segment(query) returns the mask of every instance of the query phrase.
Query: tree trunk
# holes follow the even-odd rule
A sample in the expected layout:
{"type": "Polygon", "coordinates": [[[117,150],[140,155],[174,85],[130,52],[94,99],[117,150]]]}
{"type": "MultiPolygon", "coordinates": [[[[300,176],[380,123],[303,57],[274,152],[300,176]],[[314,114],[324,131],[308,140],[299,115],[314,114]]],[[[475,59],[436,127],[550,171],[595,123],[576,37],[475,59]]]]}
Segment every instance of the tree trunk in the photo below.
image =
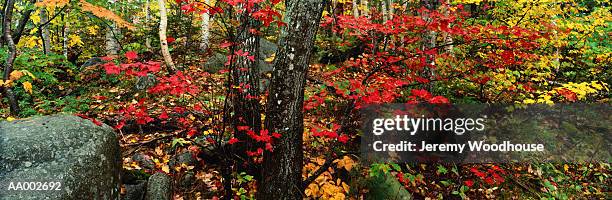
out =
{"type": "MultiPolygon", "coordinates": [[[[51,50],[51,46],[50,33],[48,28],[48,24],[46,24],[42,26],[41,27],[40,34],[42,39],[43,49],[43,50],[45,54],[49,54],[51,50]]],[[[39,14],[40,18],[40,20],[41,26],[43,23],[47,23],[48,19],[48,15],[47,11],[45,7],[42,7],[39,14]]]]}
{"type": "MultiPolygon", "coordinates": [[[[111,25],[106,28],[108,28],[106,33],[105,34],[105,41],[106,47],[105,45],[106,54],[109,55],[117,55],[120,49],[120,46],[118,42],[115,33],[117,25],[113,21],[111,25]]],[[[115,0],[109,0],[110,3],[113,4],[117,1],[115,0]]]]}
{"type": "MultiPolygon", "coordinates": [[[[15,33],[13,36],[13,38],[14,44],[18,44],[20,40],[24,30],[27,24],[30,19],[30,16],[34,9],[28,9],[21,13],[21,19],[16,29],[15,28],[15,33]]],[[[37,1],[35,0],[30,0],[30,3],[33,4],[37,1]]]]}
{"type": "Polygon", "coordinates": [[[389,14],[388,12],[389,16],[389,19],[393,19],[393,16],[395,12],[394,7],[393,0],[388,0],[388,8],[389,14]]]}
{"type": "Polygon", "coordinates": [[[160,17],[159,36],[161,49],[164,60],[167,66],[173,71],[174,71],[175,67],[170,54],[169,52],[166,33],[167,25],[167,13],[165,4],[165,0],[158,0],[159,7],[160,11],[160,17]]]}
{"type": "MultiPolygon", "coordinates": [[[[209,12],[205,12],[207,13],[203,13],[201,17],[202,22],[201,25],[201,37],[200,48],[202,51],[206,51],[208,49],[209,45],[209,38],[210,32],[209,28],[210,24],[210,16],[209,12]]],[[[205,0],[205,4],[208,5],[210,4],[210,0],[205,0]]]]}
{"type": "Polygon", "coordinates": [[[284,21],[287,25],[281,32],[278,43],[279,48],[277,52],[272,74],[267,105],[266,128],[271,132],[281,133],[281,138],[274,142],[274,152],[264,151],[263,177],[258,188],[258,199],[302,199],[303,190],[302,185],[303,151],[303,103],[305,82],[314,43],[314,38],[318,29],[324,5],[325,0],[287,0],[284,21]]]}
{"type": "Polygon", "coordinates": [[[389,19],[387,9],[387,5],[386,0],[382,0],[384,1],[381,1],[381,10],[383,19],[384,20],[382,21],[386,23],[388,20],[389,19]]]}
{"type": "Polygon", "coordinates": [[[361,4],[363,5],[363,15],[367,17],[369,17],[369,11],[368,0],[361,0],[361,4]]]}
{"type": "Polygon", "coordinates": [[[246,131],[239,131],[237,126],[247,126],[258,134],[262,126],[261,121],[259,98],[260,93],[259,90],[260,81],[259,74],[259,45],[260,37],[248,30],[259,28],[259,22],[247,15],[242,15],[242,24],[238,29],[238,35],[235,42],[238,44],[233,51],[240,50],[249,53],[249,56],[254,56],[252,60],[243,56],[237,56],[234,60],[232,71],[232,84],[236,87],[232,87],[231,92],[233,111],[232,123],[234,127],[235,137],[244,142],[237,145],[235,152],[243,158],[247,158],[246,150],[252,150],[254,142],[246,133],[246,131]]]}
{"type": "MultiPolygon", "coordinates": [[[[444,41],[444,45],[448,45],[445,47],[445,51],[450,55],[453,55],[452,48],[453,50],[453,44],[452,46],[453,40],[453,39],[449,32],[444,32],[442,38],[443,36],[444,41]]],[[[450,11],[449,8],[445,6],[443,11],[444,15],[448,17],[450,15],[450,11]]],[[[446,0],[445,3],[446,5],[450,5],[450,1],[448,0],[446,0]]],[[[446,26],[450,29],[451,28],[451,24],[450,23],[446,26]]]]}
{"type": "MultiPolygon", "coordinates": [[[[14,0],[6,0],[5,7],[3,15],[4,17],[2,22],[3,32],[3,36],[4,40],[8,46],[9,52],[4,68],[3,81],[5,83],[9,80],[11,72],[13,71],[13,63],[16,56],[16,47],[11,34],[11,30],[10,26],[12,19],[12,13],[14,6],[14,0]]],[[[3,88],[4,95],[8,98],[11,115],[16,116],[20,113],[18,102],[11,87],[8,85],[4,85],[3,88]]]]}
{"type": "Polygon", "coordinates": [[[66,16],[62,15],[62,20],[63,24],[62,29],[62,40],[63,54],[66,59],[68,59],[68,25],[66,24],[65,17],[66,16]]]}
{"type": "MultiPolygon", "coordinates": [[[[426,31],[424,37],[423,45],[422,49],[427,50],[433,48],[437,45],[437,37],[438,35],[437,31],[426,31]]],[[[421,4],[431,12],[423,16],[424,20],[430,23],[433,19],[430,18],[430,13],[436,10],[438,6],[436,0],[421,0],[421,4]]],[[[429,66],[423,77],[430,78],[435,76],[435,68],[429,66]]],[[[426,61],[428,64],[435,65],[435,57],[432,55],[427,55],[426,61]]],[[[428,90],[431,90],[433,86],[430,81],[427,85],[428,90]]]]}
{"type": "MultiPolygon", "coordinates": [[[[148,26],[151,20],[150,7],[150,0],[146,0],[145,7],[145,28],[146,26],[148,31],[148,26]]],[[[151,43],[151,38],[146,34],[145,42],[145,46],[148,51],[151,51],[152,48],[151,43]]]]}
{"type": "Polygon", "coordinates": [[[359,0],[353,0],[352,3],[352,8],[353,16],[356,18],[360,17],[359,16],[358,1],[359,0]]]}

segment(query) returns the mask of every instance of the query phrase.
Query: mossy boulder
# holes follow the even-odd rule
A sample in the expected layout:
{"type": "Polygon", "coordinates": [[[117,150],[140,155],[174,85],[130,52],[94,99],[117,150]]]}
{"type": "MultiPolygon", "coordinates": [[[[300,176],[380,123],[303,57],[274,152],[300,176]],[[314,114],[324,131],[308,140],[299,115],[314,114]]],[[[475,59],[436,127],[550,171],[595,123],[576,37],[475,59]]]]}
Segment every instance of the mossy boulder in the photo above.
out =
{"type": "Polygon", "coordinates": [[[117,137],[112,128],[104,124],[99,126],[88,120],[71,115],[51,115],[53,116],[36,117],[9,122],[5,121],[0,122],[0,188],[0,199],[118,199],[120,182],[119,177],[121,166],[120,148],[117,137]],[[22,182],[58,182],[62,184],[59,190],[19,191],[10,191],[6,190],[11,183],[22,182]]]}

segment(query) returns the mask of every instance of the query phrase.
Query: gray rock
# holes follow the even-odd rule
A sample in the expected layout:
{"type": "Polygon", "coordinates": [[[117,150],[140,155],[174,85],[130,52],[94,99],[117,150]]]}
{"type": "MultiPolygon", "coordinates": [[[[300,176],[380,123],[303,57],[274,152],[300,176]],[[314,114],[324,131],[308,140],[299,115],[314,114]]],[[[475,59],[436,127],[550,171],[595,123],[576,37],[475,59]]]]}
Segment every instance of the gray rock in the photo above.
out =
{"type": "Polygon", "coordinates": [[[156,83],[157,85],[157,76],[153,75],[155,74],[147,73],[147,75],[145,76],[141,76],[137,77],[137,80],[135,85],[135,89],[138,90],[145,90],[150,88],[151,87],[155,86],[156,83]]]}
{"type": "Polygon", "coordinates": [[[125,194],[123,198],[123,200],[143,200],[145,195],[146,187],[146,181],[142,180],[140,181],[139,181],[135,184],[124,184],[125,190],[125,194]]]}
{"type": "Polygon", "coordinates": [[[187,188],[191,186],[194,182],[195,180],[195,176],[194,172],[190,171],[188,171],[181,177],[180,182],[180,186],[183,188],[187,188]]]}
{"type": "Polygon", "coordinates": [[[81,65],[81,69],[85,68],[86,67],[97,65],[105,63],[105,62],[102,58],[98,57],[93,57],[87,60],[81,65]]]}
{"type": "Polygon", "coordinates": [[[381,199],[391,199],[404,200],[408,200],[412,199],[412,196],[398,180],[393,176],[389,174],[382,174],[384,175],[369,177],[368,180],[368,185],[367,187],[369,191],[365,196],[365,199],[370,199],[374,200],[381,199]]]}
{"type": "Polygon", "coordinates": [[[145,197],[146,200],[170,200],[172,196],[172,189],[171,178],[165,174],[161,173],[157,173],[148,178],[149,179],[147,185],[147,191],[145,197]]]}
{"type": "Polygon", "coordinates": [[[0,122],[0,199],[119,199],[119,176],[121,168],[120,151],[117,137],[112,128],[106,125],[98,126],[90,121],[71,115],[54,115],[50,116],[39,117],[17,120],[10,122],[4,121],[0,122]],[[41,188],[45,191],[8,191],[12,181],[13,185],[19,182],[41,182],[41,188]],[[57,181],[62,185],[58,190],[49,191],[51,184],[57,186],[57,181]],[[47,183],[46,191],[43,183],[47,183]]]}
{"type": "MultiPolygon", "coordinates": [[[[264,39],[260,39],[260,48],[258,64],[260,73],[266,73],[272,71],[272,64],[264,61],[267,58],[271,57],[276,52],[278,48],[276,44],[270,41],[264,39]]],[[[214,73],[223,68],[227,60],[227,56],[223,54],[219,53],[215,53],[209,58],[205,64],[205,67],[209,73],[214,73]]]]}
{"type": "Polygon", "coordinates": [[[220,53],[213,53],[215,54],[211,55],[204,65],[206,71],[210,73],[215,73],[224,68],[224,65],[227,60],[227,57],[224,55],[220,53]]]}
{"type": "Polygon", "coordinates": [[[141,153],[137,153],[132,156],[132,160],[138,163],[138,165],[147,169],[154,169],[155,165],[152,159],[148,156],[141,153]]]}
{"type": "Polygon", "coordinates": [[[172,168],[173,168],[182,164],[184,164],[188,166],[196,166],[198,163],[197,159],[195,158],[191,152],[187,151],[176,155],[171,158],[169,162],[169,166],[172,168]]]}

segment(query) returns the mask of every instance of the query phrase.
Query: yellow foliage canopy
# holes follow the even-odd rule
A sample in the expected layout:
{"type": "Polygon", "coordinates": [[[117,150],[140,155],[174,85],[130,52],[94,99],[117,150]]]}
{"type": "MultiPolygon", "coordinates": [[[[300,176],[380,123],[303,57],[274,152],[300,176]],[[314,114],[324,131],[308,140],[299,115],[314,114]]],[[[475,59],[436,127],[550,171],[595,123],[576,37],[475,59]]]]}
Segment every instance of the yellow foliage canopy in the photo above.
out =
{"type": "Polygon", "coordinates": [[[132,24],[126,21],[122,18],[111,11],[105,8],[94,5],[84,0],[80,0],[80,1],[83,11],[87,11],[98,17],[110,20],[114,22],[120,27],[124,27],[130,29],[136,28],[132,25],[132,24]]]}
{"type": "Polygon", "coordinates": [[[69,0],[43,0],[43,1],[35,3],[36,6],[41,7],[53,8],[56,7],[62,7],[68,4],[69,2],[69,0]]]}

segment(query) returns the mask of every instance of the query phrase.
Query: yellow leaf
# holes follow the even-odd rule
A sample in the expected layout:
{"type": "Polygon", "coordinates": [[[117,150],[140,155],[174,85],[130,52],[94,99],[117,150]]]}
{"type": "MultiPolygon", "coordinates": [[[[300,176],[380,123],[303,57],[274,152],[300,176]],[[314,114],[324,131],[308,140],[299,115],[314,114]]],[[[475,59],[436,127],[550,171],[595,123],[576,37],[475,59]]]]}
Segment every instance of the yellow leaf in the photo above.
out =
{"type": "Polygon", "coordinates": [[[31,15],[30,14],[30,18],[34,24],[39,24],[41,20],[39,13],[39,12],[38,10],[35,14],[31,15]]]}
{"type": "Polygon", "coordinates": [[[23,87],[28,93],[32,94],[32,84],[29,82],[27,81],[23,83],[23,87]]]}
{"type": "Polygon", "coordinates": [[[22,73],[29,76],[33,79],[36,79],[36,76],[32,74],[32,73],[27,70],[21,70],[22,73]]]}
{"type": "Polygon", "coordinates": [[[12,121],[16,119],[12,117],[8,117],[5,119],[9,122],[10,122],[12,121]]]}
{"type": "Polygon", "coordinates": [[[163,165],[162,167],[162,171],[166,172],[164,173],[169,173],[170,171],[170,169],[168,165],[163,165]]]}
{"type": "Polygon", "coordinates": [[[347,194],[350,190],[350,188],[346,183],[342,182],[342,187],[347,194]]]}
{"type": "Polygon", "coordinates": [[[269,57],[264,60],[266,62],[271,63],[275,58],[275,53],[273,54],[269,57]]]}
{"type": "Polygon", "coordinates": [[[69,35],[69,40],[68,45],[69,47],[78,46],[83,46],[84,44],[81,39],[80,36],[76,35],[69,35]]]}
{"type": "Polygon", "coordinates": [[[14,71],[10,73],[10,80],[17,80],[23,76],[24,74],[20,71],[14,71]]]}
{"type": "Polygon", "coordinates": [[[98,32],[97,28],[99,27],[97,26],[93,25],[95,26],[88,26],[87,29],[89,34],[92,35],[96,35],[98,32]]]}

